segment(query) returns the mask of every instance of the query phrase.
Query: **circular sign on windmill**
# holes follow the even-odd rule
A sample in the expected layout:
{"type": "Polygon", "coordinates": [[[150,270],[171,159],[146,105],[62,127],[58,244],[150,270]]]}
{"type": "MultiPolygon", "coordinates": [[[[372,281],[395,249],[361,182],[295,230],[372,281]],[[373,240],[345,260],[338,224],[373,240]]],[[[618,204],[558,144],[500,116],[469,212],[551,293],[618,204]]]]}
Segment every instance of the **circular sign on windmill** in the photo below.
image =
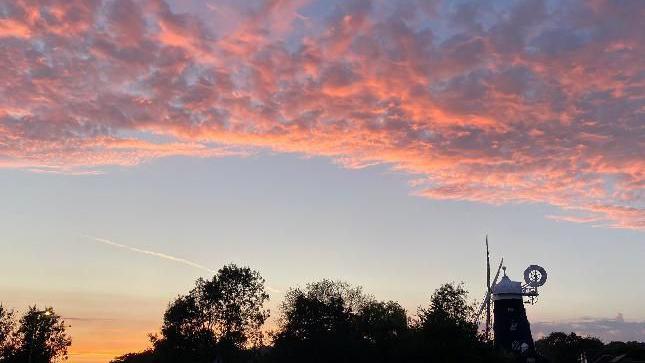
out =
{"type": "Polygon", "coordinates": [[[540,266],[536,265],[530,265],[524,272],[524,279],[528,286],[536,288],[545,284],[547,278],[547,274],[544,268],[540,266]]]}

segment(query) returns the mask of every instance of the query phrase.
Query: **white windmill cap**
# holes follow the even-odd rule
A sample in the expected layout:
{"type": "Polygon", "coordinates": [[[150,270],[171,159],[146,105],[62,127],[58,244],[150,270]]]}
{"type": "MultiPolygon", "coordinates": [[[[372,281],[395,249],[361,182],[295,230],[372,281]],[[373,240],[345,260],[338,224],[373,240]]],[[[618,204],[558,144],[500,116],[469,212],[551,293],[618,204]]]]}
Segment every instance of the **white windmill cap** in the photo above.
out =
{"type": "Polygon", "coordinates": [[[513,281],[508,278],[508,276],[504,275],[499,282],[493,288],[494,299],[515,298],[522,298],[522,286],[521,282],[513,281]]]}

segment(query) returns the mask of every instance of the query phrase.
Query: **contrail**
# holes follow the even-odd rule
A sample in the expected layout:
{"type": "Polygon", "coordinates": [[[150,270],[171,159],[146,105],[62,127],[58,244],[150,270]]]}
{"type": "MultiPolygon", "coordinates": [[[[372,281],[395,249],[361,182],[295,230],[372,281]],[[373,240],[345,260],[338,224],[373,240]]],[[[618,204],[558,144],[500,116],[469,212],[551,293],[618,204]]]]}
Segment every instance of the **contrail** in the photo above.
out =
{"type": "Polygon", "coordinates": [[[216,271],[202,265],[186,259],[169,255],[162,253],[154,251],[141,249],[134,247],[129,246],[105,239],[87,235],[83,235],[83,237],[112,246],[128,250],[137,253],[149,255],[183,264],[205,271],[211,273],[215,273],[216,271]]]}
{"type": "MultiPolygon", "coordinates": [[[[208,272],[213,274],[217,272],[216,271],[207,267],[192,261],[183,258],[177,257],[154,251],[141,249],[139,248],[129,246],[106,239],[92,236],[88,235],[81,235],[83,237],[111,246],[131,251],[137,253],[153,256],[183,264],[208,272]]],[[[266,286],[266,289],[274,293],[282,293],[282,291],[278,289],[274,288],[270,286],[266,286]]]]}

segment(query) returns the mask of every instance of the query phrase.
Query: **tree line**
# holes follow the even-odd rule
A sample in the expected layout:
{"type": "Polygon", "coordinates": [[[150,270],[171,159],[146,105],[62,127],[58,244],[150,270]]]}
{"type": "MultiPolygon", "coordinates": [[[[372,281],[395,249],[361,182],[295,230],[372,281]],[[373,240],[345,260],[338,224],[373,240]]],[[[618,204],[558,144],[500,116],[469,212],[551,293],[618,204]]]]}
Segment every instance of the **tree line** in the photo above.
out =
{"type": "MultiPolygon", "coordinates": [[[[179,362],[212,363],[242,362],[247,363],[335,362],[406,363],[437,362],[515,362],[515,357],[496,350],[493,343],[480,334],[475,318],[476,304],[468,299],[468,293],[461,284],[447,283],[434,290],[427,305],[418,308],[412,316],[396,301],[379,301],[358,287],[342,282],[326,280],[311,283],[302,288],[290,288],[279,307],[277,326],[273,331],[263,331],[262,328],[270,313],[263,307],[269,296],[265,290],[265,281],[257,271],[231,264],[223,267],[210,280],[198,279],[193,289],[185,295],[179,296],[170,303],[164,315],[160,333],[150,336],[151,347],[142,352],[127,354],[116,358],[110,363],[174,363],[179,362]]],[[[603,354],[615,354],[645,349],[642,343],[631,342],[627,343],[614,342],[606,345],[596,338],[557,332],[536,341],[536,348],[545,361],[556,363],[573,363],[584,357],[590,362],[603,354]]]]}
{"type": "Polygon", "coordinates": [[[302,288],[293,288],[286,292],[284,299],[280,305],[276,329],[268,332],[262,329],[270,313],[264,306],[269,297],[265,289],[265,281],[257,271],[231,264],[223,267],[210,279],[198,279],[193,289],[169,303],[159,333],[150,335],[151,347],[142,352],[127,354],[114,359],[112,363],[153,363],[188,362],[200,363],[227,362],[426,362],[431,361],[454,362],[503,362],[506,358],[499,355],[478,333],[478,327],[474,320],[475,305],[468,302],[466,290],[459,284],[444,284],[433,293],[428,306],[420,308],[415,316],[410,316],[400,304],[394,301],[379,301],[359,288],[343,282],[327,280],[311,283],[302,288]]]}
{"type": "MultiPolygon", "coordinates": [[[[493,343],[480,334],[475,318],[475,303],[468,300],[468,293],[461,284],[445,283],[433,292],[427,304],[411,315],[396,301],[379,301],[358,287],[342,282],[326,280],[311,283],[302,288],[290,288],[279,306],[277,325],[271,332],[262,329],[270,314],[265,305],[269,298],[263,277],[255,270],[230,264],[223,267],[210,279],[199,278],[189,292],[172,300],[165,311],[159,331],[149,335],[151,346],[140,352],[127,354],[114,358],[110,363],[215,363],[368,362],[373,363],[400,362],[404,363],[441,362],[514,362],[514,357],[496,350],[493,343]]],[[[42,311],[33,305],[18,321],[14,312],[0,306],[0,363],[47,363],[65,359],[72,339],[65,331],[65,322],[50,307],[42,311]]],[[[538,352],[547,362],[560,363],[579,362],[583,357],[592,363],[596,357],[625,353],[642,354],[645,350],[643,343],[632,342],[603,344],[599,339],[557,332],[538,340],[535,345],[538,352]]]]}

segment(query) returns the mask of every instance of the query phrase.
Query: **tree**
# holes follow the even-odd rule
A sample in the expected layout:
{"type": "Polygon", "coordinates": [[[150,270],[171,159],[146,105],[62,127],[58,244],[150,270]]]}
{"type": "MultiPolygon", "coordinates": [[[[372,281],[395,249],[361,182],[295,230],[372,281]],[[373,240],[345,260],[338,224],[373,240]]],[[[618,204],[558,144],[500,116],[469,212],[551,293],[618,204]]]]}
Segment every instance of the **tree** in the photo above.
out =
{"type": "MultiPolygon", "coordinates": [[[[171,303],[165,313],[160,338],[155,336],[151,337],[156,355],[160,362],[210,362],[214,359],[216,354],[215,350],[217,341],[214,332],[209,328],[206,314],[198,304],[196,298],[192,293],[186,296],[180,296],[171,303]]],[[[130,355],[129,359],[134,358],[130,355]]]]}
{"type": "Polygon", "coordinates": [[[434,323],[443,323],[448,322],[462,328],[470,333],[476,334],[477,327],[474,321],[474,316],[475,306],[467,302],[468,292],[464,289],[463,284],[446,283],[434,291],[430,300],[430,306],[427,308],[420,308],[418,312],[419,318],[419,323],[423,326],[430,326],[434,323]]]}
{"type": "Polygon", "coordinates": [[[602,351],[604,344],[598,338],[592,337],[582,337],[572,332],[568,335],[562,332],[554,332],[542,338],[535,342],[536,351],[553,363],[559,363],[578,362],[579,357],[583,355],[590,360],[597,356],[602,351]]]}
{"type": "Polygon", "coordinates": [[[262,339],[261,327],[269,316],[269,311],[262,308],[269,297],[264,288],[265,281],[258,272],[246,267],[240,268],[232,264],[222,268],[212,280],[198,279],[196,288],[192,292],[196,297],[197,304],[205,312],[207,319],[207,327],[214,331],[219,340],[235,348],[240,349],[247,343],[259,344],[262,339]]]}
{"type": "Polygon", "coordinates": [[[279,329],[274,338],[274,349],[273,360],[281,362],[300,362],[304,361],[315,362],[381,362],[394,361],[394,348],[407,331],[407,317],[404,309],[395,302],[378,302],[372,297],[363,293],[361,287],[352,287],[346,283],[328,280],[308,284],[304,290],[299,288],[289,290],[281,307],[281,316],[279,329]]]}
{"type": "Polygon", "coordinates": [[[110,361],[110,363],[154,363],[159,361],[155,357],[153,350],[150,349],[145,351],[137,353],[129,353],[118,357],[110,361]]]}
{"type": "Polygon", "coordinates": [[[13,334],[14,334],[15,326],[14,312],[5,308],[1,303],[0,305],[0,362],[6,362],[13,354],[15,347],[15,340],[13,334]]]}
{"type": "Polygon", "coordinates": [[[475,305],[467,301],[468,294],[462,284],[446,283],[432,293],[429,308],[418,308],[418,318],[415,324],[415,345],[414,349],[417,359],[447,362],[460,362],[467,361],[471,362],[496,361],[500,357],[494,357],[492,348],[488,343],[484,342],[478,334],[478,327],[474,319],[475,305]]]}
{"type": "Polygon", "coordinates": [[[634,361],[645,361],[645,342],[630,341],[624,342],[616,341],[612,341],[604,346],[603,350],[601,354],[615,357],[619,355],[624,355],[628,358],[634,361]]]}
{"type": "Polygon", "coordinates": [[[180,296],[170,304],[165,314],[160,337],[153,336],[154,354],[160,362],[188,361],[193,362],[212,362],[216,355],[226,361],[242,359],[239,356],[247,345],[260,344],[262,337],[261,327],[269,316],[269,312],[262,307],[269,297],[264,288],[265,281],[258,272],[246,267],[240,267],[232,264],[222,267],[211,280],[198,279],[195,287],[186,296],[180,296]]]}
{"type": "Polygon", "coordinates": [[[363,306],[359,311],[357,318],[357,326],[360,336],[364,339],[366,347],[367,360],[371,362],[387,362],[400,361],[403,359],[404,343],[408,337],[408,318],[405,310],[399,303],[392,301],[384,302],[372,301],[363,306]]]}
{"type": "Polygon", "coordinates": [[[66,328],[64,320],[58,315],[54,311],[51,307],[41,310],[34,306],[28,308],[28,310],[20,319],[18,330],[14,332],[15,345],[15,349],[9,360],[13,362],[42,363],[47,363],[55,361],[59,359],[65,360],[67,357],[68,349],[71,344],[71,338],[66,332],[66,328]]]}
{"type": "Polygon", "coordinates": [[[345,283],[328,280],[323,280],[319,282],[308,284],[304,290],[297,288],[289,290],[281,307],[281,316],[279,329],[274,338],[274,349],[273,360],[281,362],[300,362],[304,361],[315,362],[355,362],[359,360],[362,343],[355,325],[355,317],[360,309],[364,307],[371,299],[363,294],[360,288],[353,288],[345,283]]]}

